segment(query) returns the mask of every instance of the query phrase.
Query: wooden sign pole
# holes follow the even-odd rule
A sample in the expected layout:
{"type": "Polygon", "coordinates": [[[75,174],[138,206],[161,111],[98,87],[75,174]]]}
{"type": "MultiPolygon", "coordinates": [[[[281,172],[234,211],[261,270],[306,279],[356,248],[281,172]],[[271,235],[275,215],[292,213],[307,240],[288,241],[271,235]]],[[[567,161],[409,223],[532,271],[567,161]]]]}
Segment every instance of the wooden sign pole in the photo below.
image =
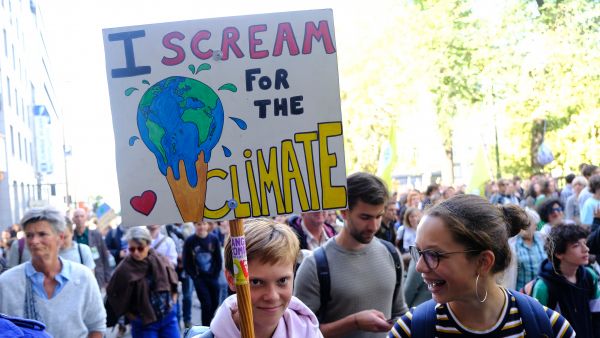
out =
{"type": "Polygon", "coordinates": [[[243,224],[243,220],[239,219],[235,219],[230,222],[230,230],[232,255],[234,266],[234,277],[236,288],[238,308],[238,312],[240,316],[240,329],[242,338],[255,338],[254,333],[252,309],[248,273],[248,268],[243,224]]]}

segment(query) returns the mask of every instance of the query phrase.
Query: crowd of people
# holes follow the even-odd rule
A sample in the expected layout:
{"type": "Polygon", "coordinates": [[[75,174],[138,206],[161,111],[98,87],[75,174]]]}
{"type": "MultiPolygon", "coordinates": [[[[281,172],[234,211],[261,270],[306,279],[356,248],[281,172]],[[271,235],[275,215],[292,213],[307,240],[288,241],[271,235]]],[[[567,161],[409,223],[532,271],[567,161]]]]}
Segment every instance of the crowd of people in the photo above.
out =
{"type": "MultiPolygon", "coordinates": [[[[466,194],[464,189],[431,184],[423,193],[414,189],[392,195],[381,179],[368,173],[351,174],[347,179],[348,206],[347,210],[309,212],[271,219],[254,219],[244,222],[255,337],[421,337],[474,336],[497,337],[537,336],[560,337],[600,337],[600,308],[599,269],[594,257],[600,252],[600,169],[593,165],[583,165],[580,175],[568,174],[561,183],[545,175],[535,175],[524,182],[518,177],[488,183],[485,197],[466,194]]],[[[0,313],[42,322],[54,337],[102,337],[109,326],[117,329],[122,337],[129,326],[132,337],[180,337],[185,329],[204,336],[231,337],[240,336],[240,318],[235,294],[234,272],[228,222],[131,226],[121,225],[104,233],[92,228],[87,210],[77,209],[70,215],[49,207],[29,210],[20,222],[2,233],[2,254],[6,266],[0,275],[0,313]],[[201,305],[201,317],[192,319],[191,305],[194,292],[201,305]]]]}

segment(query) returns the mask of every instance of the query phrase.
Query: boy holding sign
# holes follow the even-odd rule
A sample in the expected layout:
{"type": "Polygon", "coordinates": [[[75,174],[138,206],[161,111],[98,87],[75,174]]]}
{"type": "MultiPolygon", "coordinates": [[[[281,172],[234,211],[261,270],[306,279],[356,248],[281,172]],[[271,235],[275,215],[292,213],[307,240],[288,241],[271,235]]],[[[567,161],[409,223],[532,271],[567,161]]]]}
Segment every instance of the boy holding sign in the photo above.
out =
{"type": "MultiPolygon", "coordinates": [[[[228,238],[225,245],[225,272],[230,289],[235,290],[235,278],[238,273],[249,273],[249,279],[255,338],[269,337],[279,338],[294,337],[322,337],[317,319],[313,312],[298,299],[292,296],[294,272],[297,257],[299,253],[299,244],[296,234],[286,225],[277,223],[269,219],[253,219],[246,221],[244,228],[246,248],[248,263],[248,270],[234,259],[231,248],[237,245],[228,238]]],[[[210,327],[211,332],[218,338],[240,336],[240,320],[236,296],[234,295],[226,299],[215,315],[210,327]]]]}

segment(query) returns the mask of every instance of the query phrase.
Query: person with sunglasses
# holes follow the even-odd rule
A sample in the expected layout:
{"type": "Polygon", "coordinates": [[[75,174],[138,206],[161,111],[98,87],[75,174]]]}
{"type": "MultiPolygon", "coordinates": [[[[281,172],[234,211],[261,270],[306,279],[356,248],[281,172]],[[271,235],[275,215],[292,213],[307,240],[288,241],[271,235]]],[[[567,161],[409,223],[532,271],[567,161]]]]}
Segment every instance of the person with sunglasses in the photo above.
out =
{"type": "Polygon", "coordinates": [[[520,207],[511,204],[494,206],[482,197],[471,195],[458,195],[428,209],[418,228],[415,244],[410,251],[416,263],[416,270],[421,273],[433,299],[414,308],[397,320],[387,337],[454,337],[458,336],[477,337],[521,337],[525,335],[533,337],[574,337],[575,333],[566,320],[554,311],[543,307],[531,297],[504,288],[496,283],[496,275],[506,269],[511,259],[508,237],[516,234],[527,227],[529,221],[525,213],[520,207]]]}
{"type": "Polygon", "coordinates": [[[545,200],[537,207],[537,211],[543,224],[539,232],[545,237],[549,234],[551,229],[555,226],[564,222],[564,206],[562,202],[557,198],[550,198],[545,200]]]}
{"type": "Polygon", "coordinates": [[[166,338],[180,337],[180,333],[175,304],[176,304],[178,279],[173,266],[168,259],[155,252],[150,246],[152,239],[150,232],[146,227],[138,226],[129,229],[125,236],[128,243],[129,254],[116,268],[107,287],[107,297],[105,305],[114,322],[108,321],[107,325],[112,326],[116,324],[116,318],[124,314],[131,322],[131,334],[133,338],[151,337],[166,338]]]}

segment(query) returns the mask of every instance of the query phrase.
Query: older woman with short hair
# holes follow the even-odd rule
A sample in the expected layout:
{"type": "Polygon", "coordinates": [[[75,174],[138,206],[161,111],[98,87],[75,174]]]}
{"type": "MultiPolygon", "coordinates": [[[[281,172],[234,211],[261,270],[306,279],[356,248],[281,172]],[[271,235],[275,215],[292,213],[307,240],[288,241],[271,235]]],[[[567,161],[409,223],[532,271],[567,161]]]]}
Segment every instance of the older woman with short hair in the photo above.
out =
{"type": "Polygon", "coordinates": [[[21,222],[26,235],[26,243],[31,255],[31,260],[15,267],[0,275],[0,312],[10,315],[38,320],[46,324],[48,332],[55,337],[73,338],[88,337],[102,337],[105,330],[106,313],[102,304],[100,290],[91,270],[81,265],[59,257],[59,250],[64,241],[65,223],[64,214],[51,206],[27,211],[21,222]]]}
{"type": "Polygon", "coordinates": [[[576,176],[572,182],[573,194],[566,199],[565,214],[565,220],[572,221],[576,224],[581,224],[580,215],[580,211],[578,201],[579,196],[583,190],[584,190],[588,183],[587,179],[583,176],[576,176]]]}
{"type": "MultiPolygon", "coordinates": [[[[128,242],[129,255],[118,265],[107,287],[107,307],[116,318],[124,314],[131,320],[132,328],[131,334],[133,338],[150,336],[164,338],[179,337],[180,335],[175,305],[176,301],[178,280],[175,270],[168,260],[154,251],[150,246],[152,239],[150,233],[146,227],[133,227],[126,233],[125,238],[128,242]]],[[[109,320],[109,327],[117,323],[109,320]]]]}

